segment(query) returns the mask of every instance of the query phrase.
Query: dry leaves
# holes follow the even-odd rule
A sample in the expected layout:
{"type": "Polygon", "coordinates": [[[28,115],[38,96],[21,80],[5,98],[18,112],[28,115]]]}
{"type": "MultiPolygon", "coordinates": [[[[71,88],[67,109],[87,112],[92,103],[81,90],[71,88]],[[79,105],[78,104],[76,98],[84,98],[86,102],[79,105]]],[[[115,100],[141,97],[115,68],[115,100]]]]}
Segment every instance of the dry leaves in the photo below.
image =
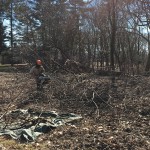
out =
{"type": "Polygon", "coordinates": [[[128,77],[123,80],[116,80],[115,89],[111,86],[111,79],[90,74],[86,74],[76,75],[76,80],[73,75],[50,75],[51,79],[50,83],[46,88],[44,93],[37,93],[34,81],[29,78],[27,74],[4,73],[0,75],[2,81],[1,84],[1,92],[0,101],[1,105],[0,116],[5,116],[5,112],[11,109],[18,108],[30,108],[43,111],[47,110],[61,112],[82,114],[83,120],[75,122],[62,127],[57,128],[49,133],[39,137],[35,143],[29,146],[39,149],[60,149],[62,150],[71,149],[75,150],[80,149],[90,150],[103,149],[119,150],[118,149],[146,150],[150,149],[150,100],[150,78],[141,76],[128,77]],[[11,104],[13,107],[8,106],[11,104]]]}

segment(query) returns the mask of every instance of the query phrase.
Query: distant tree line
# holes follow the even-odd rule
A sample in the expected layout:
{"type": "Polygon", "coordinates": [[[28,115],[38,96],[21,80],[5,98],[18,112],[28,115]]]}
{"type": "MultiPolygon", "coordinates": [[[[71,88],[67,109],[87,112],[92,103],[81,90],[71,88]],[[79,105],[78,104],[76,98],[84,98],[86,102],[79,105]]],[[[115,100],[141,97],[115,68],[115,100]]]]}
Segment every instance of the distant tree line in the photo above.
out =
{"type": "MultiPolygon", "coordinates": [[[[91,0],[87,1],[81,0],[23,0],[25,1],[17,0],[1,0],[0,5],[3,7],[0,7],[0,53],[6,48],[4,40],[8,40],[12,43],[16,43],[27,62],[31,59],[42,58],[46,64],[51,64],[53,60],[63,65],[67,59],[71,59],[94,69],[98,69],[104,67],[109,67],[113,70],[118,69],[126,73],[136,73],[138,74],[150,70],[150,41],[149,37],[150,23],[150,4],[149,0],[91,0]],[[3,22],[2,18],[10,21],[10,33],[5,35],[6,31],[3,22]]],[[[11,48],[14,44],[10,44],[11,48]]]]}

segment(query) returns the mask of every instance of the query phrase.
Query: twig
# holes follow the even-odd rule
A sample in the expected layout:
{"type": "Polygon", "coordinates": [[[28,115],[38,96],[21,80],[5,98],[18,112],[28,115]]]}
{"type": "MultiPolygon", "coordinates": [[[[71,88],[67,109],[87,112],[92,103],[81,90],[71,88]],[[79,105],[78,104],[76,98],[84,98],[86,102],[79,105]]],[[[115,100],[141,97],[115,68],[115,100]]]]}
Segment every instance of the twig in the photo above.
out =
{"type": "Polygon", "coordinates": [[[93,91],[92,100],[92,101],[95,105],[97,109],[96,110],[98,116],[99,118],[99,110],[98,106],[94,100],[95,94],[93,91]]]}
{"type": "Polygon", "coordinates": [[[115,108],[113,106],[104,101],[96,91],[93,92],[95,92],[98,97],[99,95],[99,97],[104,103],[108,105],[112,108],[115,108]]]}
{"type": "Polygon", "coordinates": [[[76,77],[75,73],[74,73],[71,71],[67,69],[54,60],[52,59],[51,58],[52,61],[64,70],[72,74],[73,74],[73,75],[75,78],[77,82],[79,82],[77,77],[76,77]]]}
{"type": "Polygon", "coordinates": [[[5,112],[5,113],[3,113],[0,117],[1,120],[3,118],[5,114],[7,114],[7,112],[8,112],[10,107],[12,106],[10,102],[7,106],[7,108],[5,112]]]}

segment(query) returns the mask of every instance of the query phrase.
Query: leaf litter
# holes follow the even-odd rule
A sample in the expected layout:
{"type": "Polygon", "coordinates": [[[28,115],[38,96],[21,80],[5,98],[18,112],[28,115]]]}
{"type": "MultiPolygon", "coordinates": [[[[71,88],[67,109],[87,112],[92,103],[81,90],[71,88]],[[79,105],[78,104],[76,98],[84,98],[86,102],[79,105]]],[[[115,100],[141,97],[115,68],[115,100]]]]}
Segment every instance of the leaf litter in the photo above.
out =
{"type": "MultiPolygon", "coordinates": [[[[5,119],[5,123],[8,124],[15,121],[17,118],[6,117],[8,112],[18,109],[30,109],[41,112],[48,111],[55,111],[59,113],[74,113],[82,116],[82,120],[75,121],[59,127],[45,134],[40,135],[31,145],[34,147],[38,148],[44,147],[44,149],[84,149],[88,150],[99,149],[130,149],[134,150],[141,149],[147,150],[150,149],[150,77],[140,76],[129,76],[121,79],[117,79],[113,88],[109,77],[104,77],[92,74],[82,74],[78,75],[66,74],[61,74],[51,75],[51,81],[45,88],[43,93],[37,93],[35,83],[27,74],[18,73],[4,73],[0,75],[2,80],[1,85],[1,98],[0,119],[5,119]]],[[[6,141],[8,137],[3,137],[6,141]]],[[[6,144],[0,144],[7,147],[6,144]]],[[[13,144],[11,147],[13,150],[13,144]]]]}

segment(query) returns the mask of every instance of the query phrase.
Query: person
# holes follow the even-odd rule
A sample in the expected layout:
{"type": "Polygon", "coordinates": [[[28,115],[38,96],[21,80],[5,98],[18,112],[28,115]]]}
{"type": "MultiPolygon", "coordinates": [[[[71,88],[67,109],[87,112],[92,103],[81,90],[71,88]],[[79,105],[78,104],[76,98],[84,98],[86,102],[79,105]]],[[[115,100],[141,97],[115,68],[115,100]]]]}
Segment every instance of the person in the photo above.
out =
{"type": "Polygon", "coordinates": [[[42,88],[42,84],[43,84],[45,79],[44,78],[45,74],[44,76],[45,71],[44,66],[43,68],[42,62],[39,58],[37,61],[36,59],[36,63],[35,66],[32,67],[30,71],[30,73],[32,76],[32,78],[33,76],[36,81],[37,86],[37,90],[40,90],[42,88]]]}

